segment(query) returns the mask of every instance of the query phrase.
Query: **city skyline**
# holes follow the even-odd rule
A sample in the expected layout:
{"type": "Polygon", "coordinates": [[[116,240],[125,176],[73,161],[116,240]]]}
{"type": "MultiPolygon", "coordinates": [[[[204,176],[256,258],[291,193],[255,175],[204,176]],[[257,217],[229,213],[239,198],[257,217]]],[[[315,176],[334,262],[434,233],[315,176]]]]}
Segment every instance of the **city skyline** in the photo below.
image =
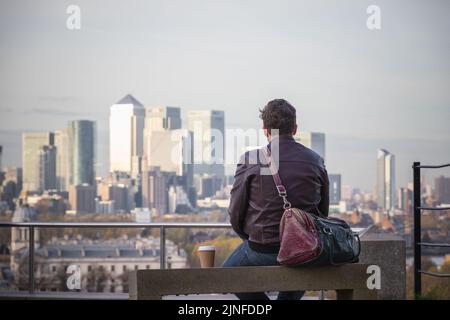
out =
{"type": "MultiPolygon", "coordinates": [[[[149,123],[156,128],[156,135],[157,139],[165,139],[167,143],[170,142],[172,147],[182,142],[183,148],[187,144],[191,143],[192,152],[191,159],[195,161],[194,146],[196,141],[189,136],[192,131],[188,130],[189,126],[189,115],[192,113],[197,114],[200,112],[202,116],[218,113],[223,118],[223,111],[203,109],[203,110],[194,109],[186,114],[187,118],[183,122],[181,115],[182,107],[164,107],[158,106],[150,107],[146,107],[136,99],[131,94],[127,94],[118,102],[112,105],[112,107],[120,105],[127,105],[129,101],[133,100],[138,106],[144,110],[141,116],[143,119],[143,124],[140,141],[142,141],[141,148],[140,165],[143,171],[146,157],[145,151],[146,145],[150,140],[146,135],[146,127],[145,122],[149,123]],[[172,132],[185,140],[173,141],[172,132]],[[163,121],[160,125],[154,121],[163,121]],[[158,132],[160,134],[166,133],[166,135],[158,136],[158,132]]],[[[96,131],[96,121],[86,120],[69,120],[69,128],[57,129],[52,129],[48,132],[41,132],[27,131],[21,132],[22,140],[22,145],[27,140],[23,137],[30,136],[47,136],[50,142],[45,145],[51,144],[57,146],[58,136],[61,140],[59,147],[61,149],[61,142],[67,141],[71,141],[70,126],[77,123],[82,123],[86,124],[91,123],[93,127],[93,135],[92,140],[97,142],[96,131]]],[[[296,141],[301,143],[315,151],[320,155],[325,158],[327,146],[326,142],[326,133],[298,131],[295,137],[296,141]]],[[[73,182],[73,173],[77,166],[71,158],[76,157],[73,150],[62,157],[69,157],[67,173],[68,177],[67,187],[60,181],[64,181],[65,177],[61,177],[61,170],[67,169],[60,164],[64,162],[59,160],[61,151],[56,147],[56,171],[55,184],[59,190],[68,190],[69,184],[78,184],[73,182]]],[[[32,161],[28,158],[27,162],[23,156],[22,156],[21,162],[13,165],[8,164],[3,167],[24,167],[26,163],[32,161]]],[[[378,177],[371,188],[363,188],[362,190],[366,192],[374,192],[378,187],[378,177]]],[[[101,172],[93,177],[105,177],[112,171],[110,167],[109,170],[97,170],[101,172]]],[[[97,153],[100,146],[94,145],[92,152],[92,157],[97,159],[97,153]]],[[[346,183],[342,183],[343,186],[349,186],[353,189],[361,190],[361,186],[346,183]]],[[[232,168],[232,171],[228,170],[227,175],[233,175],[235,165],[226,164],[225,167],[232,168]]],[[[340,172],[328,170],[330,174],[336,174],[343,176],[340,172]]],[[[404,185],[400,184],[396,187],[405,187],[412,182],[409,180],[404,185]]],[[[92,162],[95,173],[95,168],[100,165],[96,162],[92,162]]],[[[429,179],[432,180],[441,174],[436,172],[436,177],[430,176],[429,179]]],[[[4,162],[5,149],[2,145],[3,151],[2,161],[4,162]]],[[[134,166],[130,160],[131,170],[126,171],[132,173],[132,167],[134,166]]],[[[112,140],[110,137],[109,144],[111,145],[112,140]]],[[[70,147],[70,142],[69,144],[63,147],[70,147]]],[[[26,149],[24,144],[22,150],[26,149]]],[[[120,151],[123,149],[115,147],[120,151]]],[[[379,152],[382,148],[377,151],[379,157],[379,152]]],[[[87,183],[82,181],[79,184],[87,183]]],[[[30,191],[39,189],[35,189],[31,188],[30,191]]],[[[179,166],[176,163],[172,165],[179,166]]],[[[39,153],[35,156],[39,157],[39,153]]],[[[100,159],[103,156],[99,155],[100,159]]],[[[376,191],[377,195],[380,192],[376,191]]],[[[85,158],[88,159],[90,155],[85,158]]],[[[378,164],[375,166],[378,168],[378,164]]],[[[393,175],[396,177],[396,173],[393,175]]],[[[345,177],[342,179],[345,181],[345,177]]],[[[182,168],[176,169],[181,170],[182,168]]],[[[122,131],[116,130],[118,132],[122,131]]]]}
{"type": "Polygon", "coordinates": [[[160,105],[180,106],[183,117],[191,109],[217,109],[226,111],[226,127],[257,128],[261,126],[258,111],[269,99],[283,97],[297,107],[299,130],[325,133],[327,138],[327,165],[329,172],[342,173],[343,183],[370,190],[376,185],[376,150],[384,147],[397,155],[397,178],[399,185],[406,185],[411,179],[411,165],[414,160],[429,163],[445,163],[450,157],[449,145],[450,129],[445,122],[450,116],[450,95],[447,88],[450,77],[450,44],[447,35],[450,25],[446,17],[450,4],[441,1],[439,6],[429,6],[419,1],[381,1],[377,3],[382,11],[382,29],[375,31],[368,30],[365,24],[369,2],[356,3],[343,1],[338,8],[326,1],[310,3],[295,1],[238,3],[240,10],[236,12],[234,2],[201,3],[176,1],[170,5],[160,1],[136,1],[131,6],[112,0],[106,7],[86,1],[78,1],[83,17],[80,31],[71,31],[66,28],[66,5],[43,1],[30,12],[31,0],[0,4],[0,17],[7,27],[1,28],[0,91],[0,142],[4,147],[4,165],[19,165],[21,157],[20,136],[22,131],[43,131],[79,118],[98,122],[98,171],[103,176],[108,170],[108,121],[109,105],[128,92],[145,102],[145,106],[160,105]]]}

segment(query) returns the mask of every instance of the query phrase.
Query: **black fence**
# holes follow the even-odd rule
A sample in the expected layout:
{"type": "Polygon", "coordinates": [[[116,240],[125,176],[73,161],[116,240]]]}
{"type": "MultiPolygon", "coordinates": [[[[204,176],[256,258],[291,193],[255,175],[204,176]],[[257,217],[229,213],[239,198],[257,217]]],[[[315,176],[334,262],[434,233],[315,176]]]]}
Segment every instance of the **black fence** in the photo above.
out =
{"type": "Polygon", "coordinates": [[[422,242],[421,231],[421,212],[425,210],[434,211],[450,210],[450,207],[422,207],[421,186],[421,169],[435,169],[447,167],[450,167],[450,164],[432,166],[430,165],[421,165],[420,162],[413,162],[413,169],[414,189],[413,193],[414,237],[413,241],[414,249],[414,293],[416,299],[421,297],[422,293],[421,279],[423,274],[434,277],[450,277],[450,274],[433,272],[430,272],[422,270],[421,261],[421,251],[422,247],[450,247],[450,244],[446,243],[432,243],[422,242]]]}

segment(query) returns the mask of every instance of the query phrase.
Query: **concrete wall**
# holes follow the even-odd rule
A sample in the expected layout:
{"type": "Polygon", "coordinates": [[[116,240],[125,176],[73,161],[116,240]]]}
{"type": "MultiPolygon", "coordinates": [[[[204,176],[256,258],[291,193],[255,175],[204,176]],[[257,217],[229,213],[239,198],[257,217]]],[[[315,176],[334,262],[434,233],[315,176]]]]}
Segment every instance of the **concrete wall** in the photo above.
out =
{"type": "Polygon", "coordinates": [[[403,239],[393,234],[369,232],[361,237],[362,250],[360,257],[360,263],[374,265],[378,265],[381,270],[381,288],[378,292],[378,299],[406,299],[406,245],[403,239]]]}

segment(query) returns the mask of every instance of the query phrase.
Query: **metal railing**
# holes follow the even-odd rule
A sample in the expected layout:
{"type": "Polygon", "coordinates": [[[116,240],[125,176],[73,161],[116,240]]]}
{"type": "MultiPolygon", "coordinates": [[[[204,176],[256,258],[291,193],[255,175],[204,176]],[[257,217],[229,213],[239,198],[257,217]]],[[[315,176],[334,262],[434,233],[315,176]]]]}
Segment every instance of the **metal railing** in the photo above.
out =
{"type": "Polygon", "coordinates": [[[442,273],[430,272],[422,269],[421,262],[421,251],[422,247],[450,247],[450,244],[442,243],[432,243],[422,242],[421,231],[421,212],[424,210],[437,211],[450,210],[450,207],[423,207],[421,202],[421,169],[434,169],[450,167],[450,164],[438,165],[421,165],[420,162],[413,162],[413,185],[414,183],[413,192],[414,237],[413,241],[414,249],[414,293],[416,298],[420,298],[422,292],[421,279],[421,275],[425,274],[429,276],[442,278],[450,277],[450,274],[442,273]]]}
{"type": "Polygon", "coordinates": [[[0,222],[0,228],[10,228],[15,227],[28,228],[29,234],[28,266],[29,276],[28,281],[29,292],[34,294],[35,288],[34,263],[34,234],[35,228],[145,228],[160,228],[160,268],[165,270],[166,262],[166,252],[165,248],[166,238],[166,228],[190,228],[190,229],[205,228],[209,229],[216,228],[231,228],[230,223],[180,223],[176,222],[170,223],[145,223],[123,222],[0,222]]]}

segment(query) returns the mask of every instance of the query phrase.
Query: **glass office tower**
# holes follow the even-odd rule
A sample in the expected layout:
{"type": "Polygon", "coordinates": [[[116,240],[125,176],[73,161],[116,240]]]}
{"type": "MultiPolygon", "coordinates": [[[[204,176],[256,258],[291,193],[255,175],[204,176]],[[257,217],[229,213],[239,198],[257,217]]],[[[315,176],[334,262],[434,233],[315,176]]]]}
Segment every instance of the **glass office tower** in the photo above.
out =
{"type": "Polygon", "coordinates": [[[69,122],[69,127],[70,155],[71,179],[71,185],[78,185],[85,184],[94,185],[95,179],[95,162],[96,154],[95,150],[96,140],[96,126],[95,122],[86,120],[78,120],[69,122]]]}

